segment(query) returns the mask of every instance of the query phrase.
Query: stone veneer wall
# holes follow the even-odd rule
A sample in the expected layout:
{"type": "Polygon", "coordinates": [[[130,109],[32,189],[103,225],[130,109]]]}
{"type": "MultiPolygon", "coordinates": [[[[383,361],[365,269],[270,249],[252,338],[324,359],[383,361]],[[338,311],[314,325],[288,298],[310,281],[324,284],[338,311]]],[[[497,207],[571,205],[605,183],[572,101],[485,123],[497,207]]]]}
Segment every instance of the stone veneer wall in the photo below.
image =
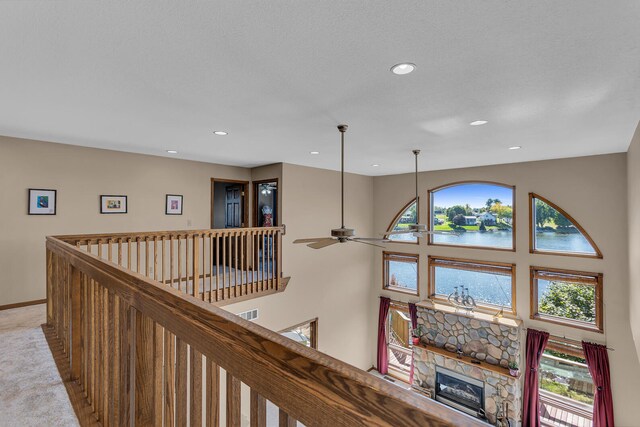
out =
{"type": "Polygon", "coordinates": [[[435,367],[440,366],[484,382],[485,386],[485,411],[489,422],[495,424],[498,410],[504,402],[508,402],[508,418],[512,421],[512,425],[520,426],[521,415],[521,380],[507,375],[502,375],[496,372],[471,365],[456,359],[454,354],[451,358],[414,346],[414,384],[435,391],[435,367]]]}
{"type": "Polygon", "coordinates": [[[507,367],[510,361],[515,361],[521,364],[520,353],[520,347],[521,327],[513,327],[450,313],[445,313],[429,308],[419,306],[417,310],[418,318],[418,324],[423,326],[426,330],[422,340],[431,345],[453,352],[460,346],[464,354],[470,356],[487,363],[507,367]]]}

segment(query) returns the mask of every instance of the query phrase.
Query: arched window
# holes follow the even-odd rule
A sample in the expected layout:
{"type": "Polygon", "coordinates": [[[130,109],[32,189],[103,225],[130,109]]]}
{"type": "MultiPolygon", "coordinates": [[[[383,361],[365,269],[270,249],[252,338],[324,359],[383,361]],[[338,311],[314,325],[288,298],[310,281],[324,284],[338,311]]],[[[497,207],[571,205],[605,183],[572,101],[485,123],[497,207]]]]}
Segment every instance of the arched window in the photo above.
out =
{"type": "Polygon", "coordinates": [[[430,235],[429,244],[493,249],[515,251],[515,187],[498,183],[477,181],[454,183],[429,190],[429,226],[430,230],[451,232],[451,234],[436,234],[430,235]]]}
{"type": "Polygon", "coordinates": [[[602,254],[593,240],[581,226],[565,211],[550,201],[534,193],[529,193],[531,214],[530,231],[530,252],[588,257],[602,258],[602,254]]]}
{"type": "MultiPolygon", "coordinates": [[[[388,231],[401,231],[406,229],[411,224],[416,224],[417,222],[416,200],[412,199],[408,204],[403,207],[393,220],[387,230],[388,231]]],[[[405,234],[400,234],[387,236],[389,239],[395,242],[404,243],[418,243],[418,238],[410,233],[405,234]]]]}

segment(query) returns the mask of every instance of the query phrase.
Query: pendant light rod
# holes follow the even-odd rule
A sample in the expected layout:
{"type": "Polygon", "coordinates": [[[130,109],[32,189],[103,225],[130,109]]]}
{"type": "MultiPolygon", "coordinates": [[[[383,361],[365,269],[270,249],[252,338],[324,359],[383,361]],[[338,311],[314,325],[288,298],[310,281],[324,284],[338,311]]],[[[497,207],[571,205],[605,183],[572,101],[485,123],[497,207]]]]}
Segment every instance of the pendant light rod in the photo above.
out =
{"type": "Polygon", "coordinates": [[[342,125],[338,125],[338,129],[341,133],[341,228],[345,229],[344,218],[344,204],[345,200],[344,185],[344,135],[348,127],[349,126],[345,124],[340,124],[342,125]]]}
{"type": "Polygon", "coordinates": [[[418,155],[420,154],[420,150],[416,149],[412,151],[415,157],[415,192],[416,214],[416,224],[420,223],[419,207],[418,192],[418,155]]]}

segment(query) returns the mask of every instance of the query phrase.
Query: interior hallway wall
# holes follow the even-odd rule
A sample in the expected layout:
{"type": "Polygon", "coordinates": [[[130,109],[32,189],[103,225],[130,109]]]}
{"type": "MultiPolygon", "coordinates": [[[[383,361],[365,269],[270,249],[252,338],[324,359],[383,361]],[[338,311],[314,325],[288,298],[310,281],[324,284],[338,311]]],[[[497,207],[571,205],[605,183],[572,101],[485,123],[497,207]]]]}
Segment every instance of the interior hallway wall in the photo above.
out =
{"type": "Polygon", "coordinates": [[[0,306],[45,298],[45,236],[65,234],[210,228],[210,178],[215,177],[248,181],[252,177],[249,169],[167,158],[4,137],[0,137],[0,275],[0,306]],[[57,214],[52,216],[27,216],[28,188],[57,189],[57,214]],[[128,196],[128,214],[99,214],[99,198],[101,194],[128,196]],[[184,194],[183,216],[165,215],[165,194],[184,194]]]}
{"type": "MultiPolygon", "coordinates": [[[[616,420],[620,426],[636,425],[640,415],[640,368],[629,321],[629,271],[627,215],[627,156],[623,153],[617,154],[427,172],[419,173],[420,210],[423,223],[427,221],[427,191],[439,186],[462,181],[492,181],[516,186],[516,252],[437,246],[430,246],[423,242],[419,245],[397,243],[388,245],[388,250],[420,254],[420,299],[426,299],[428,274],[427,257],[433,255],[516,264],[516,283],[517,311],[525,326],[548,331],[553,334],[579,340],[584,339],[607,344],[616,350],[609,352],[616,420]],[[529,269],[530,265],[537,266],[604,273],[604,319],[605,335],[529,319],[529,269]],[[602,260],[576,257],[529,254],[528,195],[533,191],[557,204],[577,220],[592,237],[604,255],[602,260]]],[[[414,174],[374,177],[374,206],[376,231],[384,231],[401,208],[414,197],[414,174]]],[[[381,250],[377,250],[374,267],[376,295],[384,294],[398,300],[409,301],[418,300],[400,293],[382,290],[382,271],[381,250]]],[[[630,191],[637,191],[640,183],[630,184],[630,191]]],[[[411,164],[411,154],[407,152],[407,163],[411,164]]],[[[428,156],[424,156],[423,165],[428,165],[428,156]]],[[[628,211],[637,216],[637,207],[628,211]]],[[[372,300],[372,306],[377,306],[377,301],[372,300]]]]}

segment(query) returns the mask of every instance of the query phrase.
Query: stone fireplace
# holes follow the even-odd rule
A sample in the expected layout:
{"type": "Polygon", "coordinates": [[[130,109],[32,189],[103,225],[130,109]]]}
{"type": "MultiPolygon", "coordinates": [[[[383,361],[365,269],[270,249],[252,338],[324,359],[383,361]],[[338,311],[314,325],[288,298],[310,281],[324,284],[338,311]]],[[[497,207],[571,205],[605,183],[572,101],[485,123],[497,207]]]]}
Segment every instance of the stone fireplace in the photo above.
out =
{"type": "Polygon", "coordinates": [[[513,426],[519,426],[521,422],[522,390],[522,380],[511,376],[507,367],[510,361],[515,361],[522,367],[521,355],[522,331],[521,321],[515,319],[497,318],[481,313],[461,313],[446,305],[424,301],[418,304],[418,322],[425,332],[420,345],[414,347],[414,385],[430,390],[435,399],[454,408],[481,418],[485,417],[488,422],[495,423],[497,417],[503,416],[505,411],[513,426]]]}

